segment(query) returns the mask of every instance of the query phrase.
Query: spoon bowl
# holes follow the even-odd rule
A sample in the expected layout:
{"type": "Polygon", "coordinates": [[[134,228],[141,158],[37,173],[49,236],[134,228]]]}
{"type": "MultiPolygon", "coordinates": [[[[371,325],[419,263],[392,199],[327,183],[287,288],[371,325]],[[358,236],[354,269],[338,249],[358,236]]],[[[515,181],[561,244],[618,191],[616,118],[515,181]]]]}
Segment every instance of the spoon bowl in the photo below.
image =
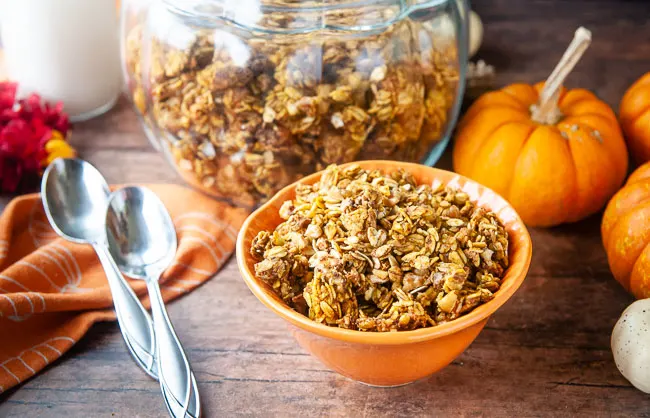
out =
{"type": "Polygon", "coordinates": [[[76,159],[65,159],[59,158],[52,162],[44,172],[41,188],[46,216],[55,231],[68,240],[82,244],[99,242],[103,236],[103,227],[102,223],[110,192],[109,187],[102,175],[94,166],[82,160],[76,159]]]}
{"type": "Polygon", "coordinates": [[[148,277],[157,277],[172,263],[177,247],[177,240],[173,223],[165,207],[156,195],[148,189],[137,187],[127,187],[114,192],[111,196],[110,203],[106,216],[106,236],[111,254],[122,272],[131,277],[144,280],[148,277]]]}

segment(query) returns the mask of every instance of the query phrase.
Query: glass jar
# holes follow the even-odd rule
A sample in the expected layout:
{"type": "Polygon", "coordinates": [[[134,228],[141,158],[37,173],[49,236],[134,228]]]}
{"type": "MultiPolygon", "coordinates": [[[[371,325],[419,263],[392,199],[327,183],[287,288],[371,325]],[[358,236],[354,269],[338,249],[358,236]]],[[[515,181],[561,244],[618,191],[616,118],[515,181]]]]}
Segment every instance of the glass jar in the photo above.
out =
{"type": "Polygon", "coordinates": [[[329,164],[370,159],[390,159],[435,164],[446,146],[457,117],[463,93],[467,58],[467,3],[463,0],[311,0],[128,0],[123,3],[121,27],[123,68],[131,97],[154,147],[160,149],[187,182],[208,193],[242,205],[254,205],[270,197],[282,187],[329,164]]]}

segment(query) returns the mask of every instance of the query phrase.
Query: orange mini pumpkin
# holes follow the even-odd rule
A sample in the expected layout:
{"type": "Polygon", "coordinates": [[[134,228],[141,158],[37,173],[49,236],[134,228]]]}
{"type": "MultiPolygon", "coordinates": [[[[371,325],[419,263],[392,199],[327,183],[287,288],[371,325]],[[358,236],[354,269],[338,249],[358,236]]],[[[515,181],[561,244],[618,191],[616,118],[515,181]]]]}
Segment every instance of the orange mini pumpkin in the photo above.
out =
{"type": "Polygon", "coordinates": [[[627,170],[627,152],[617,119],[611,108],[592,93],[583,89],[564,90],[561,85],[590,42],[590,32],[581,27],[559,64],[546,82],[534,85],[516,84],[483,95],[470,107],[460,122],[454,148],[453,162],[455,171],[477,181],[504,196],[515,208],[529,226],[549,226],[580,220],[598,211],[623,183],[627,170]]]}
{"type": "Polygon", "coordinates": [[[621,101],[619,108],[620,123],[632,156],[636,162],[642,163],[650,160],[650,71],[636,81],[626,92],[621,101]]]}
{"type": "Polygon", "coordinates": [[[603,216],[601,229],[602,239],[607,255],[610,268],[615,278],[638,299],[650,297],[650,162],[647,162],[634,171],[623,188],[617,192],[608,204],[603,216]]]}

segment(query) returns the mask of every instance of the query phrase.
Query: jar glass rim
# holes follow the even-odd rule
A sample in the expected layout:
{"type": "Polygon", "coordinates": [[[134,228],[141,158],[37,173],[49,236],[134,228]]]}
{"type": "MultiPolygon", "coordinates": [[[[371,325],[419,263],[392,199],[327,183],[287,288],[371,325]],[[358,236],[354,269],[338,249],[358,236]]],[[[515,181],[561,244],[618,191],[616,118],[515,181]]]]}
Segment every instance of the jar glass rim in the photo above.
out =
{"type": "MultiPolygon", "coordinates": [[[[372,6],[389,5],[395,5],[405,8],[413,6],[424,5],[428,7],[439,4],[448,3],[450,0],[337,0],[333,2],[330,0],[292,1],[274,0],[242,0],[247,5],[259,4],[260,9],[270,12],[295,12],[318,11],[325,11],[372,6]]],[[[162,0],[166,3],[182,10],[191,11],[193,6],[210,4],[211,5],[228,7],[228,3],[233,0],[162,0]]]]}
{"type": "Polygon", "coordinates": [[[333,2],[329,0],[318,0],[289,2],[284,0],[161,0],[169,11],[184,18],[200,20],[203,24],[221,21],[242,29],[275,34],[295,34],[306,33],[318,30],[353,31],[353,32],[383,29],[416,13],[423,12],[429,15],[448,5],[453,0],[337,0],[333,2]],[[367,24],[350,24],[330,23],[324,18],[327,14],[361,9],[371,7],[380,7],[392,9],[393,13],[385,19],[367,24]],[[298,27],[285,27],[281,26],[271,27],[260,23],[261,17],[279,13],[296,16],[312,15],[311,20],[298,27]]]}

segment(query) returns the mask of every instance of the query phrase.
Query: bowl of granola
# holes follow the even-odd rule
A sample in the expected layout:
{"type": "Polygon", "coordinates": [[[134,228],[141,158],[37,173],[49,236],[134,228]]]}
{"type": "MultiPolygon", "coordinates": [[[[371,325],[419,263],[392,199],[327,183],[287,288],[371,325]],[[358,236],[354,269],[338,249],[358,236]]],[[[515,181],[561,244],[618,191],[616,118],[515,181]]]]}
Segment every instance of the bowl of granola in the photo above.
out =
{"type": "Polygon", "coordinates": [[[207,193],[247,207],[267,200],[283,187],[330,164],[373,159],[403,160],[434,165],[447,145],[463,98],[467,61],[467,6],[465,0],[428,0],[408,3],[400,0],[348,0],[332,1],[268,0],[240,1],[212,0],[126,0],[121,10],[122,63],[129,95],[152,144],[165,155],[172,166],[186,182],[207,193]]]}
{"type": "Polygon", "coordinates": [[[491,315],[515,293],[527,274],[532,254],[532,244],[527,229],[515,211],[502,197],[477,183],[455,173],[417,164],[388,161],[362,161],[341,165],[332,165],[285,188],[248,217],[239,234],[236,248],[238,265],[243,278],[254,295],[273,312],[286,321],[299,344],[329,367],[347,377],[370,385],[393,386],[408,383],[430,375],[445,367],[466,349],[478,335],[491,315]]]}

